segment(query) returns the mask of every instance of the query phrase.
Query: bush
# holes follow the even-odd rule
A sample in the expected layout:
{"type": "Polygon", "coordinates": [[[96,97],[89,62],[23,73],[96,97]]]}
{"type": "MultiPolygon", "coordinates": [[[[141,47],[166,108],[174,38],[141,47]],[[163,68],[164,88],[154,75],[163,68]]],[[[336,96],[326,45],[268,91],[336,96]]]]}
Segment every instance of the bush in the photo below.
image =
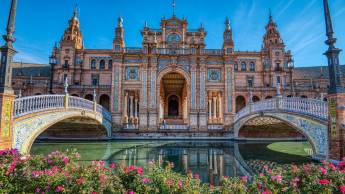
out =
{"type": "Polygon", "coordinates": [[[190,171],[187,175],[182,175],[173,171],[173,163],[158,164],[151,162],[147,169],[143,170],[142,167],[134,166],[118,166],[114,164],[106,165],[104,161],[94,161],[87,165],[82,166],[76,161],[81,156],[75,151],[69,151],[62,153],[57,151],[45,156],[40,155],[34,156],[23,156],[17,153],[15,150],[0,151],[0,193],[79,193],[92,194],[101,193],[132,194],[136,193],[151,194],[157,193],[164,194],[180,194],[185,193],[192,194],[205,193],[225,194],[236,193],[240,194],[251,193],[271,194],[280,193],[322,193],[326,194],[335,193],[345,193],[345,165],[344,161],[340,162],[336,167],[333,163],[323,162],[321,165],[311,164],[299,166],[292,165],[287,168],[279,168],[271,169],[265,165],[263,172],[255,176],[249,181],[247,177],[223,177],[220,186],[216,187],[206,184],[201,183],[198,174],[193,175],[190,171]]]}

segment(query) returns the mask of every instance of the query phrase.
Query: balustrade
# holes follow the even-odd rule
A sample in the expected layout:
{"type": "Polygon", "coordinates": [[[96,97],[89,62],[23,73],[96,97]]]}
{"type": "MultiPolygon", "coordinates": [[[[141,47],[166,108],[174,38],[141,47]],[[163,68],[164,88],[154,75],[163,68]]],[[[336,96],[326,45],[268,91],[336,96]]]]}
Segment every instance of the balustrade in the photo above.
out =
{"type": "Polygon", "coordinates": [[[250,104],[237,113],[235,117],[235,122],[242,118],[251,114],[266,111],[276,111],[289,112],[301,114],[310,116],[315,117],[319,119],[326,120],[328,119],[328,103],[320,100],[300,98],[298,97],[279,97],[277,98],[270,99],[250,104]]]}
{"type": "MultiPolygon", "coordinates": [[[[81,98],[72,96],[60,95],[40,95],[38,96],[33,96],[21,98],[17,98],[14,102],[14,109],[13,114],[15,119],[16,118],[37,112],[41,112],[51,110],[70,108],[75,109],[80,109],[85,110],[94,111],[94,102],[81,98]],[[64,103],[68,103],[67,105],[64,103]]],[[[111,121],[112,119],[111,113],[108,112],[105,108],[98,104],[95,111],[103,116],[106,120],[111,121]]]]}

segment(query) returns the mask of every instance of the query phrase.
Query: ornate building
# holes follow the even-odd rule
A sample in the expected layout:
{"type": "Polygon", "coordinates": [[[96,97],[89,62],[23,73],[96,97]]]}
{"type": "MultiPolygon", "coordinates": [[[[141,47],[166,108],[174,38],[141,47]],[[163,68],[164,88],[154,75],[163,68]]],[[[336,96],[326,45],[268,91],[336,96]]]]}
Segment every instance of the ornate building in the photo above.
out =
{"type": "MultiPolygon", "coordinates": [[[[112,112],[114,130],[133,130],[146,131],[167,130],[212,131],[220,129],[226,129],[232,125],[234,114],[249,103],[273,97],[279,92],[284,96],[298,96],[314,98],[323,98],[323,93],[327,94],[327,73],[308,79],[302,73],[295,75],[298,70],[294,68],[291,52],[286,50],[276,24],[270,14],[262,44],[262,49],[256,52],[236,51],[229,19],[225,20],[223,39],[223,47],[219,49],[207,49],[205,43],[206,32],[203,25],[196,29],[189,28],[187,20],[178,18],[174,15],[170,18],[161,20],[159,29],[151,28],[146,23],[141,32],[142,38],[142,47],[138,48],[125,47],[123,21],[120,17],[115,31],[112,49],[89,49],[83,47],[83,38],[76,10],[65,31],[59,44],[54,47],[52,54],[50,75],[41,76],[40,83],[47,84],[43,92],[26,92],[24,95],[48,93],[49,89],[54,93],[64,93],[64,81],[68,80],[69,94],[92,100],[94,91],[98,94],[97,101],[112,112]],[[310,88],[304,88],[310,84],[310,88]]],[[[14,80],[24,79],[18,70],[14,76],[14,80]]],[[[14,81],[19,85],[14,87],[17,93],[22,87],[21,82],[14,81]]],[[[33,83],[31,75],[30,82],[27,86],[33,83]]],[[[34,80],[38,79],[36,75],[34,80]]]]}

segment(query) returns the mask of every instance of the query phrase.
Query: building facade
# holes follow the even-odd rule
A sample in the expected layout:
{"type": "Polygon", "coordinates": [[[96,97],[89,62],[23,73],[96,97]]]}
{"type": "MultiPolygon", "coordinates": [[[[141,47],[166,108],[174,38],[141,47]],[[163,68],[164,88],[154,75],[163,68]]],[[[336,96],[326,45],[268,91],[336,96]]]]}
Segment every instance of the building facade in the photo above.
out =
{"type": "Polygon", "coordinates": [[[202,25],[196,29],[189,28],[187,20],[178,18],[174,15],[170,18],[161,20],[159,29],[150,28],[146,23],[141,32],[143,45],[139,48],[126,47],[124,39],[125,33],[121,17],[114,32],[113,49],[89,49],[83,47],[83,38],[76,10],[65,31],[59,44],[54,47],[51,59],[51,69],[45,75],[35,76],[23,75],[20,70],[14,72],[14,87],[17,93],[23,90],[23,94],[27,95],[64,92],[64,81],[68,82],[70,95],[81,97],[93,101],[93,92],[97,93],[97,101],[112,113],[114,130],[137,130],[142,131],[171,130],[208,131],[229,128],[233,123],[234,115],[247,104],[276,96],[278,91],[285,97],[297,96],[313,98],[326,98],[328,83],[327,72],[322,73],[322,68],[318,71],[319,75],[309,78],[302,73],[307,71],[299,71],[293,67],[293,61],[291,52],[286,50],[276,24],[270,16],[262,42],[262,50],[253,52],[243,51],[236,51],[229,19],[225,20],[223,39],[223,47],[219,49],[208,49],[205,44],[207,33],[202,25]],[[42,87],[34,87],[34,82],[41,83],[42,87]],[[32,91],[22,86],[30,87],[31,83],[32,91]],[[24,85],[20,80],[26,80],[24,85]]]}

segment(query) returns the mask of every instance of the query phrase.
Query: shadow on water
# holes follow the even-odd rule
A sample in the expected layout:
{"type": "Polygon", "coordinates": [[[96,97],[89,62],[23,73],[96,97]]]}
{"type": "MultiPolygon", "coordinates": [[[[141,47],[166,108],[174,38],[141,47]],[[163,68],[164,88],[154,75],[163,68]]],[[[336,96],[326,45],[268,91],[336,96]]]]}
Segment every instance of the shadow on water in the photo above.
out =
{"type": "Polygon", "coordinates": [[[174,170],[184,174],[189,171],[199,174],[202,182],[207,182],[218,186],[221,176],[241,176],[261,172],[265,164],[270,167],[274,167],[288,165],[292,163],[300,164],[312,161],[309,157],[283,153],[268,149],[268,145],[272,142],[258,143],[240,143],[229,141],[225,142],[221,141],[135,141],[103,141],[101,142],[36,142],[32,148],[32,154],[46,154],[56,150],[62,151],[67,149],[76,148],[82,157],[80,162],[87,163],[93,160],[104,160],[108,163],[112,162],[146,167],[150,161],[155,161],[158,163],[162,161],[169,161],[174,163],[174,170]]]}

